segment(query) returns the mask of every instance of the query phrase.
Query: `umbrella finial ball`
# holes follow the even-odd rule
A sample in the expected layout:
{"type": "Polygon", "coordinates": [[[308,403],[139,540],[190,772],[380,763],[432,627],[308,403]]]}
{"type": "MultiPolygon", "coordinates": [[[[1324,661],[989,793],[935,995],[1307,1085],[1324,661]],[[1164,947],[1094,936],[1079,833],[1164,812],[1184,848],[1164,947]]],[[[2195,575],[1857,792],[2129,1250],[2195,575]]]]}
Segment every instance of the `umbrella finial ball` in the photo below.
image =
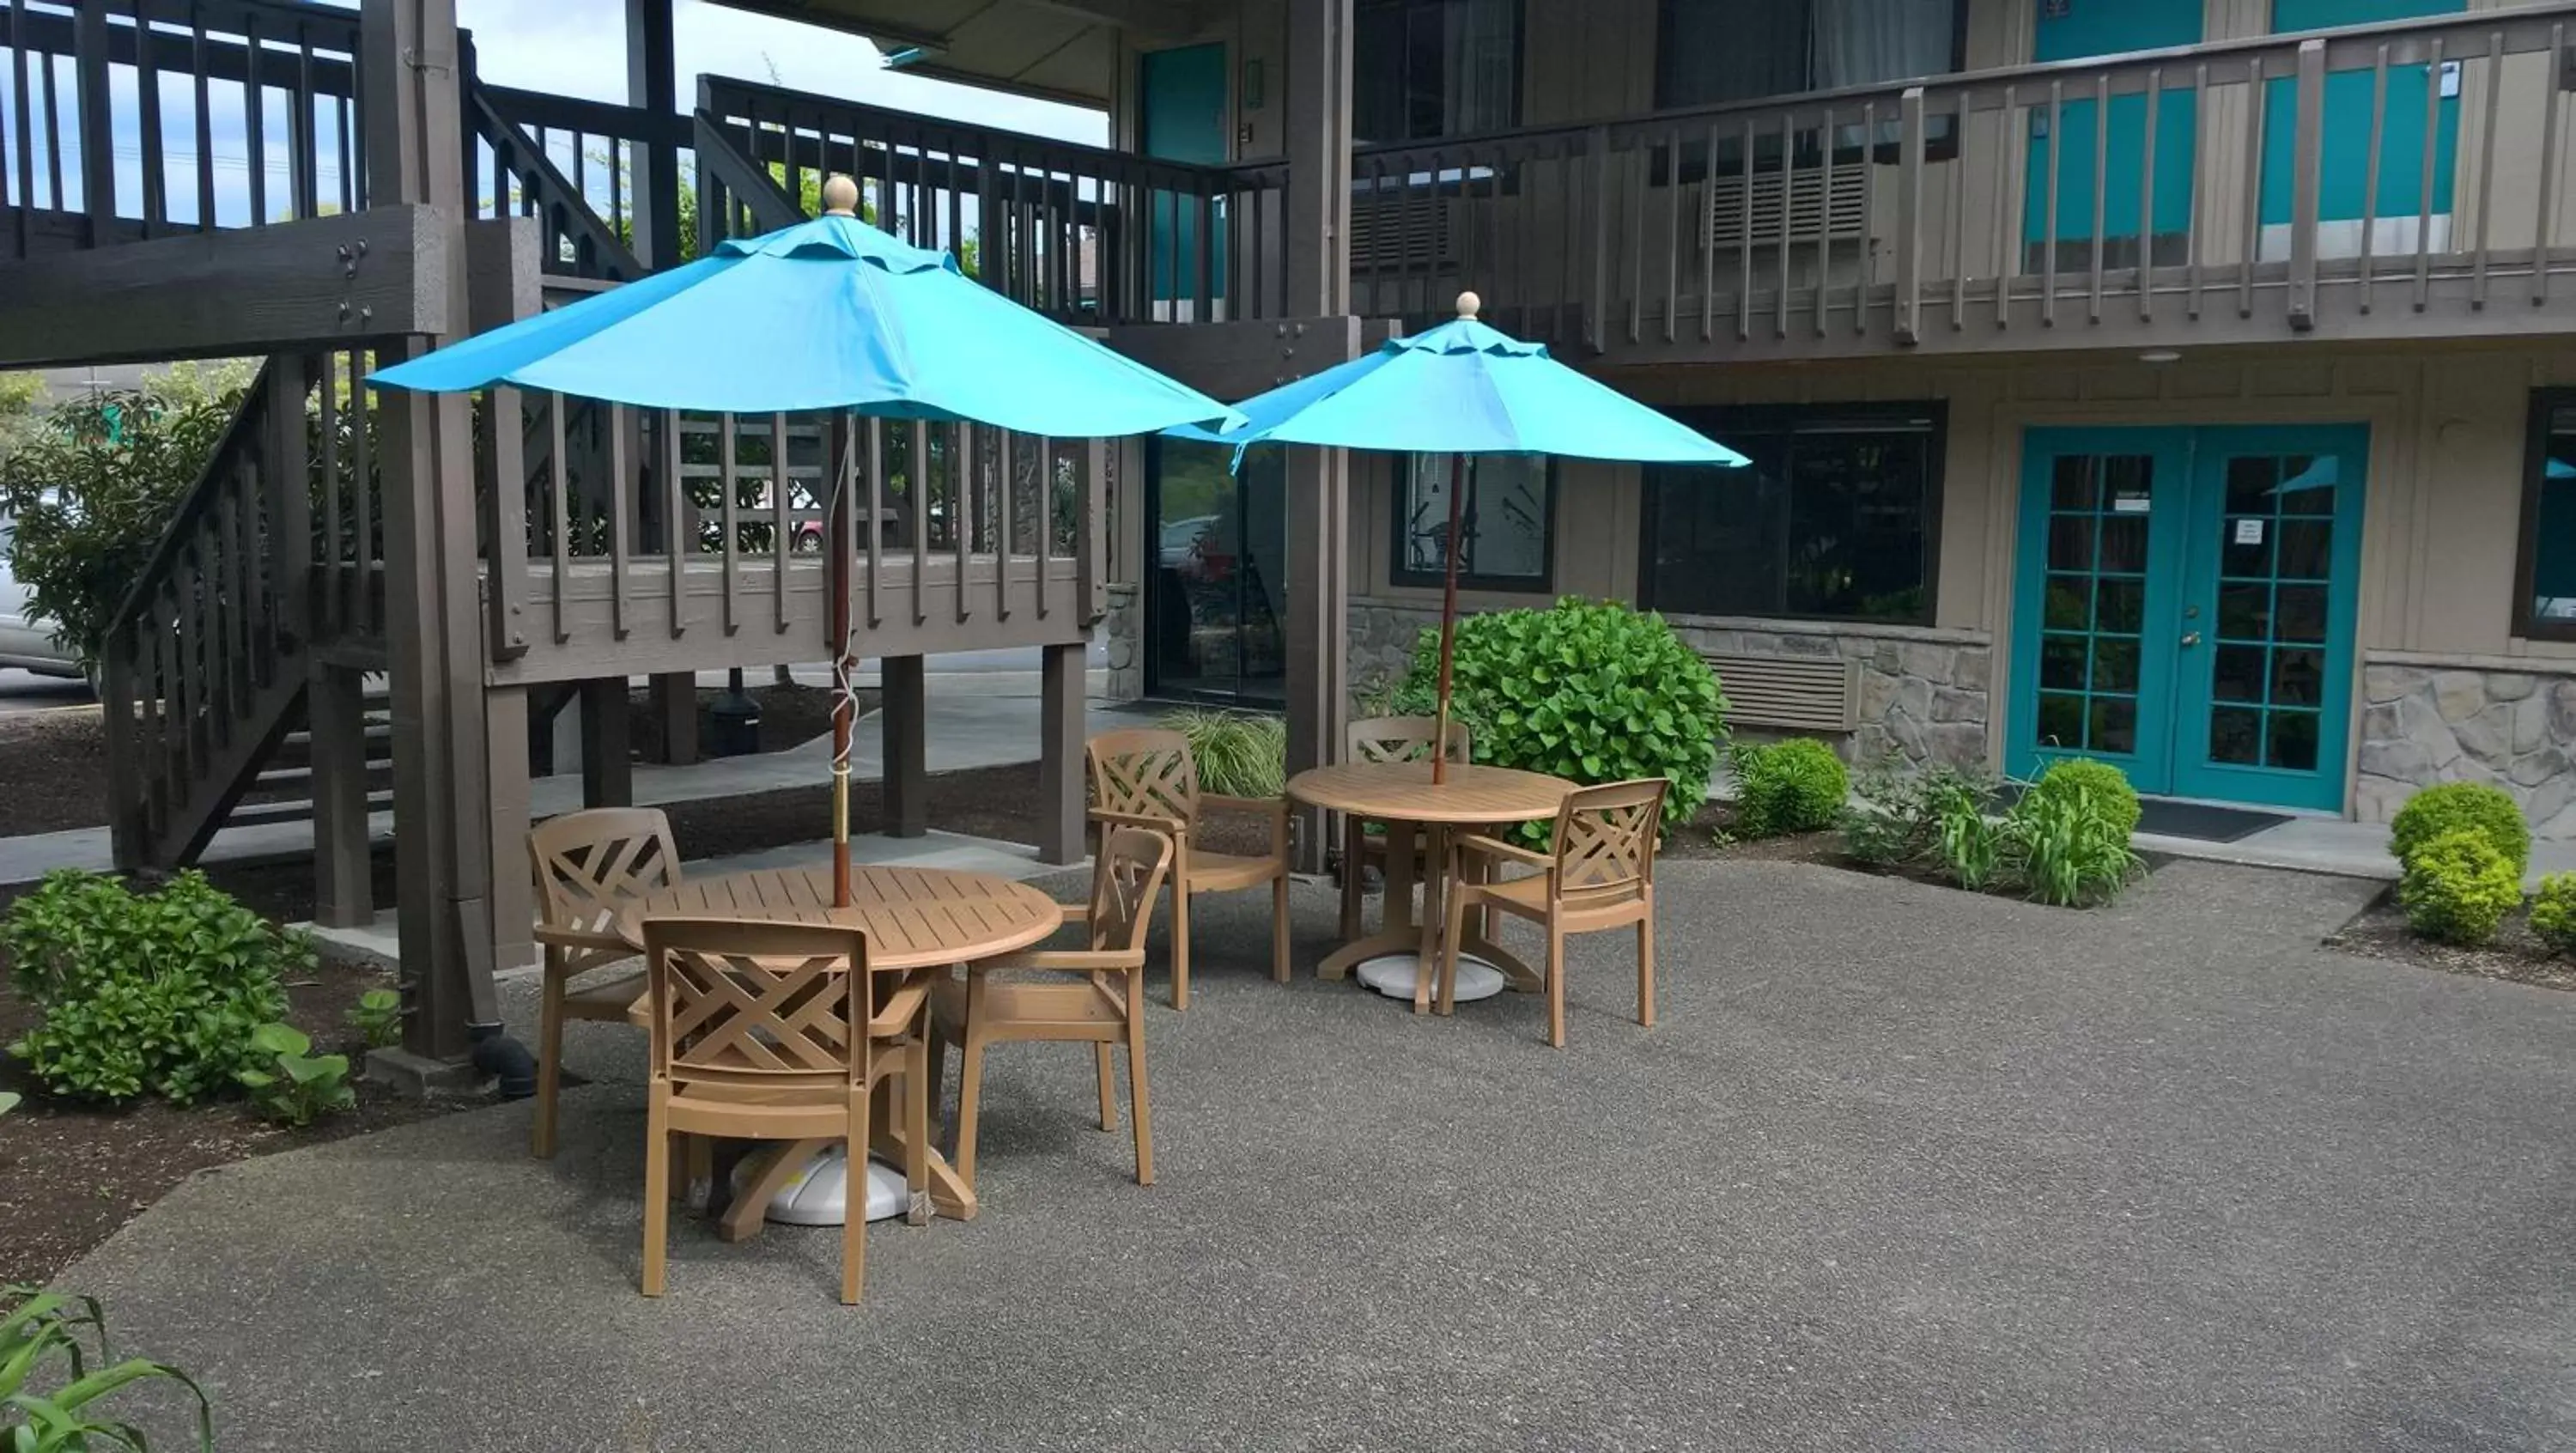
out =
{"type": "Polygon", "coordinates": [[[859,187],[848,175],[834,174],[825,181],[821,190],[821,198],[825,216],[855,216],[859,197],[859,187]]]}
{"type": "Polygon", "coordinates": [[[1481,307],[1481,299],[1474,291],[1464,291],[1458,297],[1456,307],[1458,316],[1463,319],[1471,319],[1476,317],[1481,307]]]}

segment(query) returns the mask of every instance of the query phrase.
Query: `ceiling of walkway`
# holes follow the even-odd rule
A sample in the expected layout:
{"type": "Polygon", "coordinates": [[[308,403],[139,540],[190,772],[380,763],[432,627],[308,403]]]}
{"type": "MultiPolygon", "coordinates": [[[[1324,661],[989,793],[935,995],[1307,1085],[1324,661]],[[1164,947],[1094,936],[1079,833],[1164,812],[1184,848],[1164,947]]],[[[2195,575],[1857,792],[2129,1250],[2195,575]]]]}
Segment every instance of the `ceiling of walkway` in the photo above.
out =
{"type": "Polygon", "coordinates": [[[906,70],[1091,106],[1107,106],[1113,89],[1120,30],[1128,31],[1142,44],[1189,38],[1198,27],[1197,0],[714,0],[730,7],[858,33],[894,57],[912,51],[906,70]]]}

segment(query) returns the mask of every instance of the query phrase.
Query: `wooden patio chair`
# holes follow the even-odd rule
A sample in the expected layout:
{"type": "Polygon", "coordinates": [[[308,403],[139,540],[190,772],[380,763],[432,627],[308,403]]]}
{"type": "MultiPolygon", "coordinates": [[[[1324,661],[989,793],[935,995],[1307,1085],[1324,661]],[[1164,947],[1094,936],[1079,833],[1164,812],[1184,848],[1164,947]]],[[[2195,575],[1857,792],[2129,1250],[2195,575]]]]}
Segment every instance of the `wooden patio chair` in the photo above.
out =
{"type": "Polygon", "coordinates": [[[931,1060],[933,1084],[944,1082],[947,1045],[962,1046],[961,1085],[953,1164],[960,1178],[973,1186],[983,1055],[990,1044],[1027,1041],[1088,1042],[1095,1046],[1101,1129],[1112,1132],[1118,1124],[1113,1074],[1114,1047],[1123,1043],[1127,1052],[1137,1182],[1152,1184],[1152,1150],[1145,1056],[1142,984],[1151,911],[1173,862],[1172,839],[1148,829],[1121,826],[1110,829],[1098,855],[1089,903],[1062,906],[1066,922],[1087,925],[1089,948],[1076,951],[1031,951],[969,965],[966,978],[939,981],[933,996],[931,1060]]]}
{"type": "Polygon", "coordinates": [[[659,1297],[664,1291],[673,1135],[780,1140],[845,1140],[852,1192],[843,1234],[842,1303],[857,1302],[864,1277],[865,1228],[864,1190],[874,1086],[892,1076],[904,1080],[905,1176],[916,1201],[927,1189],[927,1053],[921,1026],[933,972],[916,973],[883,993],[870,979],[866,935],[856,928],[725,919],[651,918],[644,925],[651,1010],[651,1046],[641,1291],[659,1297]]]}
{"type": "Polygon", "coordinates": [[[635,899],[678,885],[681,865],[666,815],[655,809],[600,808],[566,814],[537,825],[527,835],[540,915],[533,934],[543,950],[536,1107],[531,1133],[532,1153],[549,1158],[555,1151],[564,1023],[568,1020],[626,1021],[630,1006],[643,991],[644,966],[633,947],[615,931],[618,917],[635,899]],[[598,974],[576,990],[572,980],[598,974]]]}
{"type": "Polygon", "coordinates": [[[1150,828],[1173,841],[1172,1008],[1187,1008],[1190,965],[1190,898],[1193,893],[1236,891],[1271,885],[1273,978],[1282,984],[1289,980],[1289,806],[1286,799],[1250,799],[1203,792],[1186,737],[1167,728],[1108,731],[1090,739],[1086,747],[1093,822],[1106,829],[1122,825],[1150,828]],[[1241,812],[1265,820],[1270,830],[1269,851],[1256,857],[1208,851],[1194,841],[1203,811],[1241,812]]]}
{"type": "MultiPolygon", "coordinates": [[[[1388,824],[1385,834],[1369,835],[1365,818],[1345,815],[1340,937],[1346,942],[1361,937],[1363,909],[1363,869],[1372,862],[1384,869],[1390,853],[1397,850],[1395,834],[1403,832],[1402,850],[1411,855],[1417,866],[1412,881],[1426,881],[1430,865],[1422,864],[1420,838],[1408,825],[1388,824]]],[[[1353,720],[1346,729],[1346,760],[1359,763],[1406,762],[1428,760],[1438,728],[1436,717],[1396,716],[1353,720]]],[[[1448,727],[1447,758],[1453,766],[1471,761],[1471,731],[1465,722],[1452,721],[1448,727]]]]}
{"type": "Polygon", "coordinates": [[[1450,895],[1439,986],[1440,1008],[1445,1014],[1454,1006],[1459,944],[1465,916],[1471,907],[1497,910],[1540,923],[1547,935],[1545,970],[1550,1045],[1561,1048],[1565,1042],[1565,936],[1634,925],[1637,933],[1639,1025],[1653,1025],[1654,892],[1653,871],[1667,782],[1658,778],[1575,789],[1567,794],[1555,822],[1550,852],[1542,855],[1489,836],[1465,835],[1454,844],[1450,895]],[[1534,868],[1538,872],[1506,880],[1482,871],[1510,864],[1534,868]]]}

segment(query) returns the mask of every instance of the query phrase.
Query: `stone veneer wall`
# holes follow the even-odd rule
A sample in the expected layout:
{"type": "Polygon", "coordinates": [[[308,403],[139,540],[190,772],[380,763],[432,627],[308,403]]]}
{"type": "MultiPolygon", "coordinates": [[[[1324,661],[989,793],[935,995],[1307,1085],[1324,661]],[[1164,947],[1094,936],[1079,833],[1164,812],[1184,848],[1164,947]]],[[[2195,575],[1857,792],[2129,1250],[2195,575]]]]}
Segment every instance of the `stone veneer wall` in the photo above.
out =
{"type": "Polygon", "coordinates": [[[1141,644],[1142,602],[1140,586],[1127,582],[1111,582],[1107,589],[1107,611],[1103,624],[1107,672],[1104,690],[1108,700],[1121,702],[1139,700],[1144,696],[1144,667],[1141,644]]]}
{"type": "MultiPolygon", "coordinates": [[[[1685,641],[1703,654],[1842,658],[1858,662],[1857,730],[1836,744],[1849,760],[1865,764],[1897,756],[1916,766],[1938,763],[1972,768],[1987,763],[1994,648],[1982,633],[1819,623],[1763,621],[1668,616],[1685,641]]],[[[1357,694],[1407,669],[1420,630],[1438,624],[1435,610],[1354,599],[1350,608],[1349,677],[1357,694]]]]}
{"type": "Polygon", "coordinates": [[[2485,663],[2448,665],[2381,660],[2364,664],[2364,702],[2353,813],[2360,821],[2385,821],[2419,788],[2441,782],[2469,780],[2491,782],[2513,794],[2540,837],[2576,838],[2576,662],[2535,661],[2504,670],[2485,663]]]}

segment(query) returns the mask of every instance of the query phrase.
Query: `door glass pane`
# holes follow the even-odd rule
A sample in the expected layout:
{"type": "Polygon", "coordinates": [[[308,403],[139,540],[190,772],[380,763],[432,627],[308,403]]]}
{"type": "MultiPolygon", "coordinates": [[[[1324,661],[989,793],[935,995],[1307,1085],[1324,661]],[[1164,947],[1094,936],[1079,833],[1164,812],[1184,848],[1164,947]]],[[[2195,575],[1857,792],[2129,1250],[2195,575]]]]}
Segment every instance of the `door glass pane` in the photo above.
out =
{"type": "Polygon", "coordinates": [[[2277,706],[2320,706],[2323,701],[2326,655],[2321,648],[2285,648],[2274,650],[2270,701],[2277,706]]]}
{"type": "Polygon", "coordinates": [[[2141,642],[2150,503],[2154,484],[2152,456],[2066,455],[2053,462],[2046,525],[2046,574],[2041,612],[2044,628],[2037,674],[2036,746],[2124,755],[2136,752],[2141,642]]]}
{"type": "Polygon", "coordinates": [[[2332,521],[2319,519],[2286,519],[2280,523],[2277,559],[2278,576],[2286,580],[2326,580],[2331,567],[2332,521]]]}
{"type": "Polygon", "coordinates": [[[2140,580],[2103,580],[2097,587],[2097,623],[2103,631],[2135,635],[2143,630],[2144,582],[2140,580]]]}
{"type": "Polygon", "coordinates": [[[2133,694],[2138,690],[2138,640],[2117,638],[2105,635],[2097,640],[2094,647],[2091,686],[2093,690],[2133,694]]]}
{"type": "Polygon", "coordinates": [[[2268,764],[2279,768],[2307,771],[2317,768],[2320,713],[2305,711],[2274,711],[2269,714],[2268,764]]]}
{"type": "Polygon", "coordinates": [[[2212,761],[2243,765],[2259,765],[2261,758],[2261,734],[2263,713],[2257,709],[2241,707],[2218,707],[2211,712],[2209,739],[2209,755],[2212,761]]]}
{"type": "Polygon", "coordinates": [[[2044,627],[2053,630],[2084,630],[2090,626],[2090,581],[2084,576],[2053,575],[2048,578],[2044,608],[2044,627]]]}
{"type": "Polygon", "coordinates": [[[2261,646],[2222,645],[2217,648],[2213,680],[2213,698],[2220,701],[2260,703],[2264,699],[2265,651],[2261,646]]]}
{"type": "Polygon", "coordinates": [[[2232,517],[2223,538],[2221,572],[2224,578],[2263,578],[2272,574],[2275,521],[2267,517],[2232,517]]]}
{"type": "Polygon", "coordinates": [[[2126,754],[2136,751],[2137,702],[2132,698],[2096,695],[2092,700],[2087,746],[2096,751],[2126,754]]]}
{"type": "Polygon", "coordinates": [[[2071,749],[2084,744],[2084,696],[2048,693],[2040,696],[2038,716],[2038,745],[2071,749]]]}
{"type": "Polygon", "coordinates": [[[2100,460],[2093,456],[2071,455],[2057,458],[2052,471],[2052,511],[2077,511],[2088,512],[2097,508],[2100,460]]]}
{"type": "Polygon", "coordinates": [[[2280,638],[2287,641],[2322,642],[2326,637],[2327,615],[2327,592],[2323,585],[2284,585],[2278,589],[2276,604],[2276,629],[2280,638]]]}
{"type": "Polygon", "coordinates": [[[2040,682],[2043,689],[2061,689],[2083,690],[2086,684],[2087,644],[2084,638],[2052,635],[2044,639],[2042,648],[2040,682]]]}
{"type": "Polygon", "coordinates": [[[2093,559],[2094,521],[2088,516],[2061,516],[2050,521],[2048,567],[2052,570],[2089,570],[2093,559]]]}
{"type": "Polygon", "coordinates": [[[1254,451],[1238,477],[1232,470],[1229,447],[1161,439],[1152,449],[1154,515],[1149,547],[1149,643],[1154,689],[1169,695],[1239,697],[1267,701],[1284,699],[1285,544],[1284,465],[1280,451],[1254,451]]]}
{"type": "Polygon", "coordinates": [[[2215,529],[2220,576],[2212,637],[2205,655],[2185,668],[2209,670],[2211,708],[2207,756],[2213,762],[2305,772],[2317,770],[2327,681],[2328,580],[2333,570],[2339,461],[2333,455],[2244,455],[2224,461],[2224,514],[2199,528],[2215,529]]]}
{"type": "Polygon", "coordinates": [[[2144,515],[2107,516],[2101,521],[2099,569],[2105,573],[2142,574],[2146,568],[2148,521],[2144,515]]]}

